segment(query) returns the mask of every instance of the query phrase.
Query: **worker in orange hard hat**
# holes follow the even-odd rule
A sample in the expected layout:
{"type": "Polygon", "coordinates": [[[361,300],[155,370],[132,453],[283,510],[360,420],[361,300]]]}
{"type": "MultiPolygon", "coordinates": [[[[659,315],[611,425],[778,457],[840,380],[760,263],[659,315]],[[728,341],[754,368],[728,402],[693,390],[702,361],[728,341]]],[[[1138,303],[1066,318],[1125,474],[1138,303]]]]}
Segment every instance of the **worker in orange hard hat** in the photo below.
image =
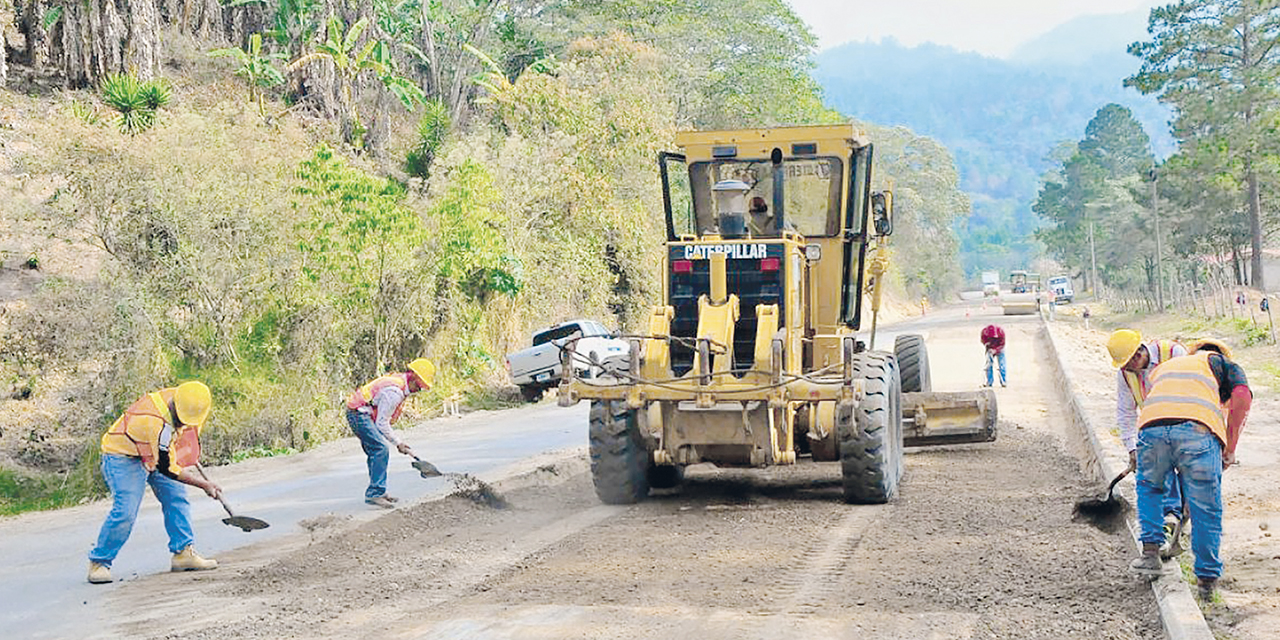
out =
{"type": "Polygon", "coordinates": [[[346,403],[348,424],[359,439],[366,455],[370,481],[365,494],[365,503],[382,508],[393,508],[398,499],[386,494],[387,467],[390,446],[394,446],[400,454],[413,455],[412,449],[396,435],[391,426],[398,418],[408,395],[433,386],[436,367],[426,357],[411,361],[405,371],[381,376],[358,388],[346,403]]]}
{"type": "Polygon", "coordinates": [[[110,566],[131,533],[146,486],[150,485],[162,508],[171,554],[171,571],[215,569],[218,562],[196,554],[185,485],[197,486],[213,499],[219,496],[221,487],[201,475],[193,474],[192,467],[198,464],[201,451],[199,437],[211,409],[211,395],[207,385],[193,381],[147,394],[127,408],[101,438],[102,475],[112,494],[113,506],[101,528],[96,545],[89,555],[88,582],[97,584],[111,582],[110,566]]]}
{"type": "MultiPolygon", "coordinates": [[[[1137,418],[1150,390],[1150,374],[1157,366],[1175,357],[1187,356],[1189,352],[1185,346],[1173,340],[1160,339],[1144,340],[1139,331],[1119,328],[1108,338],[1107,347],[1113,366],[1117,368],[1116,385],[1116,422],[1119,434],[1129,456],[1130,471],[1137,469],[1137,418]]],[[[1166,537],[1171,536],[1183,514],[1182,483],[1176,472],[1167,475],[1162,507],[1166,537]]],[[[1166,546],[1166,553],[1172,549],[1181,554],[1181,546],[1170,540],[1166,546]]]]}

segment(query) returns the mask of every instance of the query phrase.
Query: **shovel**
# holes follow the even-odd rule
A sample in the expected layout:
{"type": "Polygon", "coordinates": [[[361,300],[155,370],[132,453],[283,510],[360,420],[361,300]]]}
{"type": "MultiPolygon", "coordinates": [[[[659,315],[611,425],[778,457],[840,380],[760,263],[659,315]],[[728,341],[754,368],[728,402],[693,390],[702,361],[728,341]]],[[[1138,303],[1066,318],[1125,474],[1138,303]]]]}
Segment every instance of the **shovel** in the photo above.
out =
{"type": "Polygon", "coordinates": [[[1094,498],[1083,500],[1076,503],[1074,511],[1075,515],[1099,523],[1110,520],[1123,513],[1126,507],[1125,502],[1113,495],[1117,483],[1131,472],[1131,468],[1126,468],[1110,482],[1105,498],[1094,498]]]}
{"type": "Polygon", "coordinates": [[[423,478],[428,478],[441,476],[442,474],[434,465],[420,458],[415,454],[411,454],[414,460],[411,464],[417,470],[418,470],[423,478]]]}
{"type": "MultiPolygon", "coordinates": [[[[221,519],[223,523],[240,529],[245,532],[249,532],[262,529],[269,527],[269,523],[253,517],[236,515],[223,497],[220,495],[216,498],[221,504],[229,517],[221,519]]],[[[200,475],[206,480],[209,480],[201,466],[197,463],[196,468],[200,475]]]]}

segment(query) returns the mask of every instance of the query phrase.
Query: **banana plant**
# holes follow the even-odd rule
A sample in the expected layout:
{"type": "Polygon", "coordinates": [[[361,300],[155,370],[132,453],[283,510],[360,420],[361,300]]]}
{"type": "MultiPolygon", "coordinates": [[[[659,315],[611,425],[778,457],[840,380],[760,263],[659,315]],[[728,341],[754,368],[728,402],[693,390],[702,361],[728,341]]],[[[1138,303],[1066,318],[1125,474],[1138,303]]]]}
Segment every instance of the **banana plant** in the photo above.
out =
{"type": "Polygon", "coordinates": [[[229,57],[236,60],[240,66],[234,73],[246,80],[249,88],[249,100],[257,105],[260,114],[265,114],[264,95],[265,89],[282,84],[285,80],[279,70],[274,66],[273,61],[285,58],[285,54],[279,53],[262,54],[262,34],[254,33],[250,37],[247,49],[231,48],[218,49],[208,52],[210,57],[229,57]]]}
{"type": "Polygon", "coordinates": [[[373,39],[357,50],[357,43],[369,25],[369,18],[363,18],[344,31],[344,22],[331,14],[328,25],[328,36],[325,42],[317,46],[314,51],[303,55],[289,64],[288,71],[295,71],[307,65],[319,62],[327,62],[333,65],[339,82],[339,103],[345,117],[349,118],[353,126],[349,129],[354,139],[347,141],[359,146],[364,130],[352,93],[351,87],[362,72],[372,72],[380,76],[387,73],[386,65],[372,54],[380,42],[373,39]]]}

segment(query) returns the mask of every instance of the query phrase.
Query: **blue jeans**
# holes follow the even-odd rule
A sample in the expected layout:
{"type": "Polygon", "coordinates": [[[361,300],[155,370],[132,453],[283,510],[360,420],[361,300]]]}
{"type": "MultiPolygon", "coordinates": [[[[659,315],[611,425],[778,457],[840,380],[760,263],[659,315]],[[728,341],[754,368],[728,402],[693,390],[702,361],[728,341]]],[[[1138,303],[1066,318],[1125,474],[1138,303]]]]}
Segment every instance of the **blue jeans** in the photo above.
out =
{"type": "Polygon", "coordinates": [[[348,410],[346,415],[350,427],[358,438],[367,457],[367,463],[370,481],[365,493],[366,499],[371,499],[386,494],[387,471],[390,448],[374,424],[370,415],[354,410],[348,410]]]}
{"type": "Polygon", "coordinates": [[[993,356],[992,352],[989,349],[986,353],[986,362],[985,369],[987,386],[992,386],[993,382],[993,359],[998,361],[998,366],[1001,385],[1006,384],[1006,358],[1004,350],[993,356]]]}
{"type": "Polygon", "coordinates": [[[1172,425],[1148,427],[1140,429],[1137,446],[1137,495],[1141,542],[1159,544],[1164,542],[1162,503],[1166,494],[1167,478],[1175,469],[1180,476],[1192,523],[1191,544],[1194,555],[1194,574],[1200,578],[1218,578],[1222,571],[1219,549],[1221,540],[1223,507],[1221,493],[1222,455],[1221,443],[1207,428],[1197,423],[1189,421],[1172,425]]]}
{"type": "Polygon", "coordinates": [[[185,485],[164,475],[158,471],[148,472],[140,458],[113,454],[103,454],[101,462],[102,474],[112,494],[113,506],[102,526],[95,547],[89,554],[90,561],[110,566],[130,535],[138,513],[146,485],[150,485],[161,505],[171,553],[178,553],[194,542],[190,516],[190,512],[185,485]]]}
{"type": "Polygon", "coordinates": [[[1174,473],[1170,473],[1166,476],[1165,489],[1162,501],[1162,513],[1166,515],[1172,515],[1177,518],[1181,518],[1183,513],[1182,504],[1182,483],[1181,476],[1177,473],[1175,468],[1174,473]]]}

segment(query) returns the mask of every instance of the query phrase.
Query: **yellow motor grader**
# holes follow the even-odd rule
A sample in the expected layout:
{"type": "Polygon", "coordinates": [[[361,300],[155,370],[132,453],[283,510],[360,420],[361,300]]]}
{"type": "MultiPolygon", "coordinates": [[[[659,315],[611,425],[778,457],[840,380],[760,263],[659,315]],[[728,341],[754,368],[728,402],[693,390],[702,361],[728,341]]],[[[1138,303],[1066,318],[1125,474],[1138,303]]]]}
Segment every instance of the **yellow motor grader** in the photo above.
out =
{"type": "MultiPolygon", "coordinates": [[[[894,497],[902,471],[904,446],[984,442],[996,439],[996,396],[991,392],[931,393],[927,352],[921,335],[898,335],[892,351],[876,351],[876,324],[892,229],[892,194],[872,191],[872,144],[849,125],[680,133],[675,139],[682,152],[659,154],[668,237],[664,267],[664,302],[649,314],[647,332],[630,337],[630,357],[591,362],[589,378],[573,374],[583,367],[565,366],[558,396],[561,406],[591,400],[589,435],[592,474],[597,494],[607,504],[626,504],[644,499],[651,488],[673,488],[682,482],[685,466],[701,463],[735,467],[789,465],[804,460],[840,462],[844,500],[853,503],[882,503],[894,497]]],[[[569,346],[562,353],[565,364],[590,358],[569,346]]]]}

